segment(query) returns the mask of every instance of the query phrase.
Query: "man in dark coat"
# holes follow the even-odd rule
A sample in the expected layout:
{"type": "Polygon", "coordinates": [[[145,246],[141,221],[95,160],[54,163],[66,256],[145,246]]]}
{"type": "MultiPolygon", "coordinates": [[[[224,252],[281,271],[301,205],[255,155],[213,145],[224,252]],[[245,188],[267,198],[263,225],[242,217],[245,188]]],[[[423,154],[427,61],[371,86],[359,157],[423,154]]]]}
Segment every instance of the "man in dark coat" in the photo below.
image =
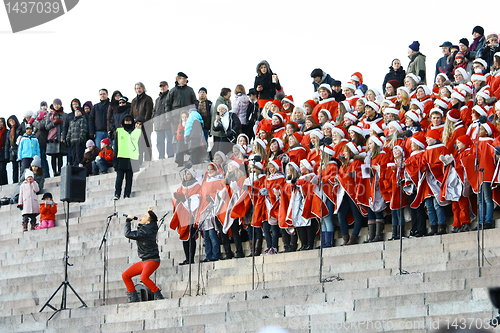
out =
{"type": "Polygon", "coordinates": [[[331,76],[322,70],[318,68],[315,68],[311,73],[311,77],[313,78],[313,82],[312,83],[314,87],[314,91],[316,92],[318,88],[321,84],[326,83],[330,85],[331,86],[334,80],[331,76]]]}
{"type": "Polygon", "coordinates": [[[90,113],[89,120],[89,129],[91,138],[95,138],[94,139],[96,146],[100,147],[100,141],[103,139],[108,137],[107,128],[108,127],[107,120],[107,115],[110,102],[108,97],[108,93],[107,89],[103,89],[99,90],[100,102],[95,104],[92,109],[90,113]]]}
{"type": "Polygon", "coordinates": [[[154,107],[153,114],[154,131],[156,132],[157,142],[157,147],[159,154],[159,159],[165,159],[165,147],[166,151],[167,157],[173,157],[175,152],[172,141],[172,133],[170,123],[166,118],[166,99],[169,91],[169,87],[167,81],[161,81],[159,86],[160,88],[160,93],[158,98],[156,99],[154,107]]]}
{"type": "Polygon", "coordinates": [[[132,100],[131,107],[131,115],[135,118],[143,116],[147,122],[152,118],[153,108],[153,101],[151,97],[146,94],[146,88],[142,82],[135,83],[135,89],[137,96],[132,100]]]}
{"type": "Polygon", "coordinates": [[[203,133],[205,138],[205,142],[209,143],[208,142],[208,138],[210,134],[211,127],[212,121],[212,116],[211,112],[212,108],[212,103],[207,97],[207,88],[201,87],[198,92],[199,100],[196,101],[196,105],[197,109],[201,116],[203,120],[203,133]]]}
{"type": "Polygon", "coordinates": [[[442,52],[443,56],[438,60],[436,64],[435,77],[436,78],[439,73],[443,73],[446,74],[447,59],[450,54],[450,47],[452,46],[452,42],[446,41],[440,46],[442,48],[442,52]]]}
{"type": "Polygon", "coordinates": [[[341,81],[337,80],[333,80],[331,84],[332,92],[331,97],[335,98],[335,101],[340,102],[345,100],[346,98],[342,91],[342,85],[341,81]]]}
{"type": "Polygon", "coordinates": [[[33,123],[35,130],[35,135],[38,140],[40,149],[40,157],[45,178],[49,178],[50,176],[49,168],[46,153],[47,140],[48,136],[48,131],[45,126],[45,117],[47,113],[47,103],[43,100],[40,105],[40,109],[34,116],[35,120],[33,123]]]}
{"type": "Polygon", "coordinates": [[[188,77],[184,72],[179,72],[176,78],[175,87],[169,91],[166,99],[166,103],[167,119],[170,119],[170,123],[173,137],[176,137],[177,127],[179,125],[180,117],[180,108],[195,104],[197,100],[194,91],[191,87],[187,86],[188,81],[188,77]],[[175,110],[178,111],[171,112],[175,110]]]}
{"type": "Polygon", "coordinates": [[[120,98],[118,102],[118,106],[115,111],[111,119],[110,126],[110,133],[112,134],[112,138],[110,139],[114,140],[116,134],[116,130],[123,125],[122,124],[122,123],[125,116],[130,114],[130,109],[131,105],[128,101],[128,98],[125,96],[120,97],[120,98]]]}

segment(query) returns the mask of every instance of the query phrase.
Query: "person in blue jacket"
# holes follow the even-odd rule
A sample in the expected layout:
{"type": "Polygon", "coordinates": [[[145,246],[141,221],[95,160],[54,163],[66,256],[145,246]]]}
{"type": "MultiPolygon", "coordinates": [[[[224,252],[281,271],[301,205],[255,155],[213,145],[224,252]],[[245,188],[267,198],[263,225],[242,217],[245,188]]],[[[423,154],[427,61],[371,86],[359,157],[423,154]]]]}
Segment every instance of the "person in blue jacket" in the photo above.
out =
{"type": "Polygon", "coordinates": [[[33,133],[33,129],[31,124],[27,124],[25,130],[26,128],[26,132],[21,138],[18,150],[18,155],[17,162],[21,161],[21,172],[30,167],[30,165],[33,160],[34,156],[40,156],[40,149],[37,137],[33,133]]]}

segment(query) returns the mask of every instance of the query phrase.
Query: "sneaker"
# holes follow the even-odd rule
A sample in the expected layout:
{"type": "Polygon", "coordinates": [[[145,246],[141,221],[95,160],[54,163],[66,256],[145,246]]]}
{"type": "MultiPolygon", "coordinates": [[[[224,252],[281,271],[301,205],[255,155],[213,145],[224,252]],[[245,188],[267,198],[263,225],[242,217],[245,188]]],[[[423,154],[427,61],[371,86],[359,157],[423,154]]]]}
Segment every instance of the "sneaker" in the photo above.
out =
{"type": "Polygon", "coordinates": [[[462,228],[458,231],[461,232],[466,232],[470,231],[470,225],[468,224],[464,224],[463,226],[462,224],[462,228]]]}
{"type": "Polygon", "coordinates": [[[125,194],[124,199],[130,198],[130,195],[126,195],[125,194]]]}
{"type": "Polygon", "coordinates": [[[268,252],[272,249],[270,248],[268,248],[264,251],[264,255],[266,255],[270,253],[268,252]]]}
{"type": "Polygon", "coordinates": [[[267,253],[269,255],[275,254],[277,253],[277,249],[273,247],[272,248],[271,247],[267,253]]]}
{"type": "Polygon", "coordinates": [[[457,227],[453,226],[452,231],[450,232],[454,233],[458,233],[461,229],[457,227]]]}
{"type": "Polygon", "coordinates": [[[119,200],[119,196],[116,195],[113,197],[113,200],[116,200],[114,201],[119,200]]]}

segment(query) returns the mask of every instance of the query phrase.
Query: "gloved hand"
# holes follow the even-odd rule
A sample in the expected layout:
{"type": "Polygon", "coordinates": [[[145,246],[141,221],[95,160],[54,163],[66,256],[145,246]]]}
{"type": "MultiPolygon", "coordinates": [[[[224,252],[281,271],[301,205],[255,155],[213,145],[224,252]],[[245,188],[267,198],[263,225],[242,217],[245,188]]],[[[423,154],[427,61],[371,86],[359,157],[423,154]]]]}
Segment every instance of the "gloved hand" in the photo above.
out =
{"type": "Polygon", "coordinates": [[[274,188],[273,189],[273,194],[277,197],[281,196],[280,195],[280,191],[278,189],[274,188]]]}
{"type": "Polygon", "coordinates": [[[23,205],[21,204],[19,204],[18,203],[17,208],[22,211],[23,209],[23,205]]]}
{"type": "Polygon", "coordinates": [[[35,119],[33,116],[28,122],[30,125],[34,123],[33,122],[35,121],[35,119]]]}
{"type": "Polygon", "coordinates": [[[111,140],[115,139],[114,138],[114,132],[113,131],[109,131],[108,134],[108,138],[111,140]]]}
{"type": "Polygon", "coordinates": [[[259,194],[262,196],[267,196],[268,194],[268,190],[267,188],[263,188],[259,190],[259,194]]]}
{"type": "Polygon", "coordinates": [[[288,155],[284,154],[282,155],[281,155],[280,159],[283,164],[285,164],[289,163],[290,159],[289,159],[288,155]]]}
{"type": "Polygon", "coordinates": [[[39,121],[43,120],[46,115],[46,112],[42,111],[41,110],[37,118],[35,119],[39,121]]]}
{"type": "Polygon", "coordinates": [[[311,179],[311,183],[315,185],[318,185],[319,181],[319,177],[317,175],[313,175],[315,176],[311,179]]]}
{"type": "Polygon", "coordinates": [[[237,182],[235,181],[231,181],[230,183],[230,187],[233,191],[237,192],[241,189],[238,186],[237,182]]]}
{"type": "Polygon", "coordinates": [[[95,161],[97,162],[102,159],[101,158],[100,156],[96,156],[95,161]]]}
{"type": "Polygon", "coordinates": [[[56,125],[63,124],[63,120],[61,118],[57,117],[55,118],[53,123],[56,125]]]}
{"type": "Polygon", "coordinates": [[[179,201],[182,202],[184,202],[186,199],[185,195],[182,193],[175,192],[174,194],[174,198],[179,201]]]}

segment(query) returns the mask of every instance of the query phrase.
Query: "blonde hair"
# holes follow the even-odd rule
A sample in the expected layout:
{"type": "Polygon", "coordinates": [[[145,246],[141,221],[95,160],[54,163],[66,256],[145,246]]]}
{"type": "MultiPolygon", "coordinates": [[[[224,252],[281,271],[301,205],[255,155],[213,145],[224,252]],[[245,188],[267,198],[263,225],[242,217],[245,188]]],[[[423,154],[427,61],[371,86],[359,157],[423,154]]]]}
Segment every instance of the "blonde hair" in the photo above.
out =
{"type": "Polygon", "coordinates": [[[344,117],[347,112],[347,110],[344,105],[344,103],[339,103],[338,108],[338,118],[337,120],[333,119],[333,121],[335,121],[337,126],[340,126],[344,120],[344,117]]]}
{"type": "Polygon", "coordinates": [[[331,155],[325,152],[323,152],[322,155],[322,161],[323,159],[322,166],[322,170],[326,170],[326,169],[332,158],[331,155]]]}
{"type": "Polygon", "coordinates": [[[268,113],[269,110],[271,105],[272,105],[272,101],[268,101],[270,102],[267,102],[262,110],[262,114],[263,118],[267,119],[271,119],[271,118],[268,113]]]}
{"type": "Polygon", "coordinates": [[[446,118],[442,135],[442,143],[446,144],[451,137],[454,131],[456,123],[448,119],[448,117],[446,117],[446,118]]]}
{"type": "Polygon", "coordinates": [[[300,119],[305,119],[307,116],[307,111],[303,112],[305,111],[297,107],[294,107],[293,112],[292,110],[291,118],[292,120],[297,119],[296,116],[297,112],[295,111],[298,110],[302,112],[302,118],[297,118],[300,119]]]}
{"type": "Polygon", "coordinates": [[[381,149],[383,149],[372,140],[372,137],[369,138],[369,140],[374,143],[373,144],[372,149],[370,149],[370,154],[372,159],[373,159],[381,153],[381,149]]]}

